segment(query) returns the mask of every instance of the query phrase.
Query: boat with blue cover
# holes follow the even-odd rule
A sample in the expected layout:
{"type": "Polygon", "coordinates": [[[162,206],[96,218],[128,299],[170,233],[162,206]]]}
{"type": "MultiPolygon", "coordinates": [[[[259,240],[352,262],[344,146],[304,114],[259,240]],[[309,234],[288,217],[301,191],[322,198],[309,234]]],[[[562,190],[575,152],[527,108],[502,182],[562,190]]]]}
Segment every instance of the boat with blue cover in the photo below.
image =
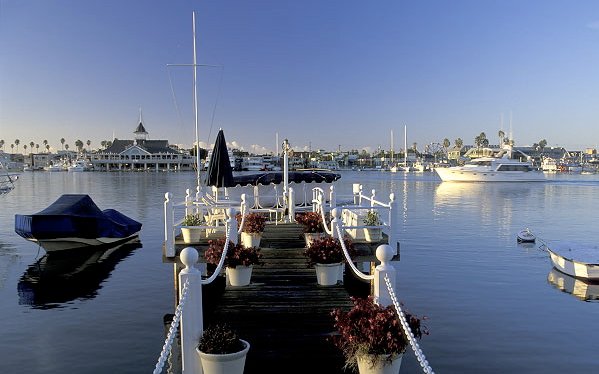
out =
{"type": "Polygon", "coordinates": [[[22,214],[15,214],[15,233],[28,240],[40,244],[47,252],[102,246],[111,246],[128,241],[138,236],[143,224],[114,209],[100,210],[88,194],[63,194],[52,204],[38,213],[26,215],[22,214]]]}

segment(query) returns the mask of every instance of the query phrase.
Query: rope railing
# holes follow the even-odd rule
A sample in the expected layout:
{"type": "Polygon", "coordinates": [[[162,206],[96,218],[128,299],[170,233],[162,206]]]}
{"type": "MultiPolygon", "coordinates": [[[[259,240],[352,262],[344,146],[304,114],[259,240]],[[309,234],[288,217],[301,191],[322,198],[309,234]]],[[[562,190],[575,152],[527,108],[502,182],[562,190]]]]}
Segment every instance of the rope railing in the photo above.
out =
{"type": "MultiPolygon", "coordinates": [[[[210,277],[206,279],[201,281],[202,284],[209,284],[213,282],[219,275],[224,265],[224,263],[227,254],[230,241],[230,236],[233,226],[234,225],[228,225],[225,232],[225,242],[221,256],[218,264],[216,268],[210,277]]],[[[234,216],[232,219],[235,220],[234,216]]]]}
{"type": "Polygon", "coordinates": [[[180,323],[182,307],[183,307],[187,299],[187,294],[189,283],[187,280],[184,285],[181,293],[181,297],[176,309],[175,314],[172,321],[160,355],[157,363],[153,372],[153,374],[158,374],[162,373],[163,368],[166,361],[170,352],[171,352],[172,344],[176,335],[179,324],[180,323]]]}
{"type": "Polygon", "coordinates": [[[336,225],[337,234],[337,238],[340,242],[347,263],[351,269],[354,274],[361,279],[366,281],[370,281],[374,279],[374,275],[365,274],[356,267],[353,261],[345,244],[341,230],[340,225],[336,225]]]}
{"type": "Polygon", "coordinates": [[[389,277],[385,274],[384,280],[391,299],[399,317],[403,331],[407,338],[411,347],[414,352],[417,359],[424,373],[430,374],[434,374],[434,372],[430,366],[415,337],[409,326],[408,322],[403,311],[400,306],[389,277]]]}

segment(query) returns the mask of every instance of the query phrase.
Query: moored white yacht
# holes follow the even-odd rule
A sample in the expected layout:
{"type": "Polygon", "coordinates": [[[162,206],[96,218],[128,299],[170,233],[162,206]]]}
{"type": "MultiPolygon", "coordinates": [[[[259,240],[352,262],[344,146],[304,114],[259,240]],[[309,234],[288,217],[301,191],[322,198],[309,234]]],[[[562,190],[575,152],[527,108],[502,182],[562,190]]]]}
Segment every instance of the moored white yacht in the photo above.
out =
{"type": "Polygon", "coordinates": [[[436,172],[443,181],[464,182],[518,182],[545,181],[545,177],[543,173],[533,167],[530,161],[522,161],[510,158],[512,151],[511,146],[506,146],[493,156],[478,157],[473,159],[462,166],[457,166],[445,168],[435,168],[436,172]]]}

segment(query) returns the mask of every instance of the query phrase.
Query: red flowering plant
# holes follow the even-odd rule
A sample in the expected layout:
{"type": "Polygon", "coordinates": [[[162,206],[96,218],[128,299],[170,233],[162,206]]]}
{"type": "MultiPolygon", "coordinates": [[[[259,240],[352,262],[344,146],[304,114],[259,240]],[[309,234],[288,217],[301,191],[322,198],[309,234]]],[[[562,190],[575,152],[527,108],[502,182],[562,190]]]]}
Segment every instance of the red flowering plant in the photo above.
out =
{"type": "MultiPolygon", "coordinates": [[[[353,368],[357,366],[357,356],[367,355],[370,364],[374,366],[378,360],[384,360],[389,363],[399,355],[405,352],[409,344],[408,338],[404,335],[398,315],[393,305],[385,307],[375,304],[372,295],[365,298],[352,297],[353,307],[348,312],[338,308],[330,312],[334,320],[334,325],[338,333],[330,338],[333,344],[342,351],[346,360],[346,368],[353,368]]],[[[428,335],[428,331],[425,326],[421,324],[421,319],[413,314],[404,312],[407,322],[414,336],[419,339],[424,335],[428,335]]]]}
{"type": "MultiPolygon", "coordinates": [[[[265,230],[266,222],[266,217],[259,213],[249,213],[245,215],[245,219],[243,225],[242,231],[248,233],[261,233],[265,230]]],[[[238,224],[241,225],[242,220],[242,216],[239,212],[236,216],[238,224]]]]}
{"type": "MultiPolygon", "coordinates": [[[[322,264],[331,264],[343,262],[344,258],[343,250],[339,239],[329,236],[319,239],[315,239],[309,247],[304,250],[304,254],[307,258],[308,262],[308,267],[310,267],[317,263],[322,264]]],[[[349,251],[350,255],[354,255],[354,245],[348,237],[344,237],[343,239],[345,246],[349,251]]]]}
{"type": "Polygon", "coordinates": [[[305,212],[303,213],[297,213],[295,216],[295,220],[302,225],[305,233],[319,233],[324,232],[324,228],[321,215],[316,212],[305,212]]]}
{"type": "MultiPolygon", "coordinates": [[[[234,268],[239,265],[247,266],[254,265],[261,265],[262,254],[260,252],[260,248],[252,247],[247,248],[240,244],[234,244],[230,240],[229,243],[226,257],[224,261],[224,266],[234,268]]],[[[203,253],[207,263],[215,265],[218,265],[224,249],[225,239],[221,239],[208,240],[208,249],[203,253]]]]}

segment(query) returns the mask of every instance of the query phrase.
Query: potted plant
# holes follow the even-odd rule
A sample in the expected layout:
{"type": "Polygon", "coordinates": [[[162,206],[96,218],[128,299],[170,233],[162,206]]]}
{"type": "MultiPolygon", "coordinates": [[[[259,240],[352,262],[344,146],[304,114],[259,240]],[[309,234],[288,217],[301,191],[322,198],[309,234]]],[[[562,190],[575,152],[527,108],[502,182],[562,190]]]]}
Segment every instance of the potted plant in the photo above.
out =
{"type": "MultiPolygon", "coordinates": [[[[308,267],[314,266],[316,273],[318,284],[326,286],[336,285],[338,281],[343,279],[343,266],[344,258],[343,249],[338,238],[334,238],[329,235],[320,239],[315,239],[303,253],[307,258],[308,267]]],[[[347,238],[343,238],[346,247],[353,255],[353,243],[347,238]]]]}
{"type": "Polygon", "coordinates": [[[325,236],[323,223],[321,215],[317,212],[306,212],[296,214],[295,218],[296,222],[297,222],[303,226],[303,228],[306,244],[308,248],[314,239],[321,238],[325,236]]]}
{"type": "Polygon", "coordinates": [[[223,373],[242,374],[244,370],[245,361],[250,345],[246,340],[240,339],[237,333],[227,324],[216,324],[206,328],[203,332],[196,350],[199,354],[203,371],[204,374],[223,373]]]}
{"type": "MultiPolygon", "coordinates": [[[[253,265],[260,265],[262,256],[258,247],[246,247],[241,244],[235,244],[229,241],[227,253],[224,263],[227,277],[231,286],[247,286],[250,282],[253,265]]],[[[207,263],[217,265],[220,261],[225,245],[225,239],[208,240],[208,248],[204,254],[207,263]]]]}
{"type": "MultiPolygon", "coordinates": [[[[382,240],[382,229],[379,227],[368,227],[364,229],[364,235],[366,242],[377,242],[382,240]]],[[[367,226],[378,226],[382,224],[379,214],[376,210],[368,210],[367,214],[363,219],[363,224],[367,226]]]]}
{"type": "MultiPolygon", "coordinates": [[[[384,307],[375,303],[371,295],[365,298],[352,297],[353,306],[348,312],[338,308],[331,312],[337,334],[331,337],[333,344],[343,352],[347,368],[358,368],[360,373],[398,373],[400,368],[402,356],[410,343],[403,332],[399,318],[393,305],[384,307]]],[[[414,337],[420,339],[423,334],[427,335],[428,331],[421,323],[421,319],[412,314],[404,312],[406,319],[414,337]]]]}
{"type": "Polygon", "coordinates": [[[201,226],[204,224],[204,220],[201,214],[187,214],[184,218],[181,224],[181,231],[184,243],[188,244],[191,243],[195,243],[199,242],[202,235],[203,229],[196,226],[201,226]]]}
{"type": "MultiPolygon", "coordinates": [[[[259,247],[261,238],[266,226],[266,217],[259,213],[249,213],[244,216],[242,231],[240,237],[242,244],[247,247],[259,247]]],[[[243,218],[240,213],[236,217],[240,225],[243,218]]]]}

